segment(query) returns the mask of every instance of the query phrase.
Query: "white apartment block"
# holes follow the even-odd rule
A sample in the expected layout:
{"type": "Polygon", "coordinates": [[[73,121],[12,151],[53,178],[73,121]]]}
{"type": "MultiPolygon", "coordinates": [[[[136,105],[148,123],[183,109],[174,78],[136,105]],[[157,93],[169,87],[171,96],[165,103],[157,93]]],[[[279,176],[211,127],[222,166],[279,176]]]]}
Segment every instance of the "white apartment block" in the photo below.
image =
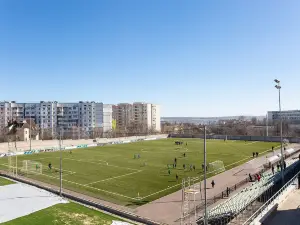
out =
{"type": "Polygon", "coordinates": [[[300,123],[300,110],[288,110],[286,111],[268,111],[267,115],[268,117],[268,121],[270,121],[271,122],[280,120],[281,117],[282,119],[283,120],[288,121],[292,123],[300,123]]]}
{"type": "Polygon", "coordinates": [[[160,114],[160,109],[159,105],[152,104],[151,107],[151,121],[152,129],[156,130],[157,131],[161,131],[161,127],[160,114]]]}
{"type": "Polygon", "coordinates": [[[111,123],[112,119],[112,106],[103,104],[104,103],[90,102],[68,103],[48,102],[42,101],[39,103],[27,103],[5,102],[0,102],[0,129],[5,127],[9,120],[16,120],[20,122],[26,119],[30,118],[34,119],[35,123],[43,129],[50,128],[55,132],[56,128],[61,128],[65,130],[70,130],[75,127],[80,127],[87,131],[91,131],[95,128],[102,128],[104,133],[112,129],[111,123]]]}
{"type": "Polygon", "coordinates": [[[123,129],[130,125],[130,124],[141,125],[146,129],[150,130],[151,129],[158,131],[162,130],[161,129],[160,124],[160,109],[159,105],[141,102],[134,102],[133,104],[125,103],[121,103],[113,107],[113,116],[117,123],[117,127],[120,129],[123,129]]]}

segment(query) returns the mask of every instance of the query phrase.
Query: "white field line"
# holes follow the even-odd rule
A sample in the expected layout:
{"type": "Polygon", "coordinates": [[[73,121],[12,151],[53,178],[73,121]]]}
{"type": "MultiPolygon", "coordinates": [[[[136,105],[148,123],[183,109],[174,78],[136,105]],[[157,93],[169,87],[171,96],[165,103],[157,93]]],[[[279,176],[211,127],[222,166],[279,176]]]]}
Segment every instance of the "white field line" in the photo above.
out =
{"type": "MultiPolygon", "coordinates": [[[[81,162],[83,162],[95,164],[108,166],[113,167],[125,169],[135,171],[139,171],[138,169],[134,169],[126,167],[123,167],[111,165],[107,163],[98,163],[93,161],[81,160],[74,159],[68,158],[63,158],[63,160],[71,160],[81,162]]],[[[58,156],[57,158],[59,158],[58,156]]]]}
{"type": "MultiPolygon", "coordinates": [[[[83,184],[78,183],[71,181],[63,179],[61,179],[65,182],[71,183],[79,186],[88,187],[88,188],[100,191],[114,195],[120,196],[126,198],[133,200],[136,200],[136,198],[132,198],[118,193],[112,192],[105,190],[89,186],[86,183],[85,185],[83,184]]],[[[49,175],[37,173],[32,171],[31,172],[38,174],[36,175],[41,175],[49,177],[55,179],[60,179],[60,178],[49,175]]],[[[8,165],[6,164],[0,164],[1,165],[7,166],[8,168],[8,165]]]]}
{"type": "MultiPolygon", "coordinates": [[[[70,174],[75,174],[76,172],[62,169],[62,171],[68,172],[70,174]]],[[[60,171],[60,168],[53,167],[51,168],[56,169],[60,171]]]]}
{"type": "Polygon", "coordinates": [[[249,145],[259,142],[257,141],[253,141],[255,142],[251,142],[244,145],[249,145]]]}
{"type": "Polygon", "coordinates": [[[141,172],[143,171],[141,170],[138,171],[122,175],[109,178],[93,182],[86,184],[89,185],[97,183],[106,181],[119,178],[122,177],[128,176],[134,174],[141,172]]]}

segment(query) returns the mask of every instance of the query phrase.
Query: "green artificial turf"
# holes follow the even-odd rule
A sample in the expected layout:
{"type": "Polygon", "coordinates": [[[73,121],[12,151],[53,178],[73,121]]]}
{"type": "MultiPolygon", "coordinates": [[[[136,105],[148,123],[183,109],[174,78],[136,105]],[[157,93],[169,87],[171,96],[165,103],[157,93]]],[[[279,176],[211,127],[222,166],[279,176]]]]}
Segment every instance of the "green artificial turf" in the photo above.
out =
{"type": "Polygon", "coordinates": [[[9,185],[10,184],[14,184],[14,182],[10,180],[6,179],[2,177],[0,177],[0,186],[9,185]]]}
{"type": "Polygon", "coordinates": [[[3,223],[3,225],[63,225],[111,225],[113,220],[119,221],[123,221],[114,217],[100,212],[86,207],[78,204],[72,203],[58,204],[54,206],[33,213],[26,216],[22,217],[3,223]]]}
{"type": "MultiPolygon", "coordinates": [[[[184,177],[198,177],[202,174],[203,150],[203,140],[197,139],[164,139],[160,140],[136,142],[134,143],[113,145],[73,150],[71,155],[67,150],[62,152],[63,162],[63,187],[119,204],[135,207],[137,205],[144,204],[159,198],[180,189],[181,187],[181,179],[184,177]],[[175,156],[178,160],[176,169],[171,168],[169,176],[167,165],[173,164],[175,156]],[[189,168],[183,170],[183,164],[192,164],[196,166],[196,171],[190,171],[189,168]],[[183,141],[185,145],[179,146],[175,146],[174,141],[183,141]],[[140,159],[134,159],[134,154],[140,154],[140,159]],[[177,173],[179,177],[178,181],[175,179],[177,173]],[[182,157],[185,151],[187,157],[182,157]],[[184,142],[188,142],[187,147],[184,142]]],[[[243,163],[252,158],[252,152],[264,152],[268,150],[273,146],[278,146],[279,143],[261,142],[228,141],[218,140],[207,140],[207,157],[208,163],[217,160],[222,160],[225,165],[231,165],[225,169],[229,169],[243,163]],[[246,160],[233,165],[229,164],[242,160],[246,160]]],[[[43,164],[43,175],[32,174],[26,175],[32,178],[53,184],[59,185],[59,171],[58,173],[60,152],[52,152],[29,155],[18,156],[18,168],[22,167],[22,160],[34,160],[43,164]],[[52,172],[47,168],[50,161],[53,167],[52,172]]],[[[0,169],[7,169],[7,157],[0,159],[0,169]]]]}

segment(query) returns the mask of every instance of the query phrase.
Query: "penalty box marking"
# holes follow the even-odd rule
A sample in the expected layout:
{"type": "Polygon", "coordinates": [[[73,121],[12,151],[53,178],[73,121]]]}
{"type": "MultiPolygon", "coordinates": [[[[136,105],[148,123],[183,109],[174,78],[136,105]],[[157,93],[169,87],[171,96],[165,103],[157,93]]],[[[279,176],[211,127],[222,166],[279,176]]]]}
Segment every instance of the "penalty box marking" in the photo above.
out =
{"type": "MultiPolygon", "coordinates": [[[[103,163],[98,163],[94,161],[82,160],[73,159],[69,158],[63,158],[63,159],[76,161],[81,162],[90,163],[95,164],[108,166],[113,167],[125,169],[135,171],[139,171],[138,169],[134,169],[126,167],[117,166],[103,163]]],[[[58,156],[57,158],[59,158],[58,156]]]]}
{"type": "MultiPolygon", "coordinates": [[[[93,187],[88,185],[89,184],[82,184],[75,182],[64,179],[62,179],[63,181],[74,184],[80,186],[86,187],[96,190],[108,193],[110,194],[119,196],[133,200],[136,200],[136,198],[129,197],[118,193],[105,190],[98,188],[93,187]]],[[[41,175],[53,178],[54,179],[60,179],[60,178],[49,175],[37,173],[35,172],[32,172],[38,174],[36,175],[41,175]]]]}
{"type": "Polygon", "coordinates": [[[132,175],[138,173],[142,172],[142,170],[138,170],[140,171],[137,171],[130,173],[122,175],[109,178],[93,182],[86,184],[89,185],[102,182],[110,180],[119,178],[132,175]]]}
{"type": "MultiPolygon", "coordinates": [[[[66,160],[68,160],[80,162],[90,163],[94,164],[107,166],[119,168],[135,171],[139,171],[140,170],[126,167],[117,166],[109,164],[107,161],[99,160],[86,160],[74,159],[65,157],[61,159],[66,160]],[[101,161],[106,163],[104,163],[96,162],[97,161],[101,161]]],[[[59,158],[61,157],[46,157],[42,158],[35,159],[38,160],[52,158],[60,159],[59,158]]]]}
{"type": "MultiPolygon", "coordinates": [[[[75,182],[64,179],[62,179],[63,181],[74,184],[80,186],[88,187],[89,188],[100,191],[105,192],[110,194],[119,196],[129,199],[134,200],[138,200],[135,198],[129,197],[118,193],[105,190],[98,188],[93,187],[88,185],[89,184],[82,184],[75,182]]],[[[38,175],[41,175],[55,179],[59,179],[61,178],[45,174],[37,173],[33,171],[30,172],[34,173],[38,175]]],[[[0,164],[1,165],[3,165],[9,167],[7,164],[0,164]]]]}

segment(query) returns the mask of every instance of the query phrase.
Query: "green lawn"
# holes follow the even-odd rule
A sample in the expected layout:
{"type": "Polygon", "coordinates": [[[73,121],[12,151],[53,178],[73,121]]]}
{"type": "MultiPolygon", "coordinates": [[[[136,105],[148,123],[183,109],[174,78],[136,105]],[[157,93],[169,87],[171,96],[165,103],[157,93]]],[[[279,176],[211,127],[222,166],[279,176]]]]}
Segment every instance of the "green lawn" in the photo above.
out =
{"type": "MultiPolygon", "coordinates": [[[[143,204],[173,192],[181,188],[181,179],[188,176],[197,177],[202,174],[203,150],[203,140],[197,139],[181,139],[189,144],[179,147],[174,144],[177,139],[165,139],[161,140],[137,142],[135,143],[114,145],[74,150],[71,155],[68,150],[63,152],[63,187],[80,192],[109,201],[119,204],[135,207],[138,204],[143,204]],[[171,169],[171,175],[168,174],[167,164],[173,164],[175,156],[178,160],[176,169],[171,169]],[[182,164],[192,164],[196,165],[196,171],[189,171],[189,167],[185,171],[182,164]],[[141,159],[134,159],[134,154],[140,154],[141,159]],[[176,182],[176,173],[180,178],[176,182]],[[182,157],[185,151],[187,157],[182,157]]],[[[228,141],[216,140],[207,140],[207,155],[208,163],[217,160],[222,160],[225,165],[230,165],[226,169],[234,167],[247,161],[246,157],[252,157],[252,152],[263,152],[268,150],[273,146],[278,146],[279,143],[261,142],[228,141]],[[233,165],[229,164],[245,159],[246,160],[233,165]]],[[[43,163],[43,175],[32,174],[27,176],[32,178],[53,184],[59,185],[59,152],[53,152],[22,156],[18,156],[18,168],[22,167],[22,160],[33,160],[43,163]],[[53,167],[52,172],[47,168],[50,161],[53,167]]],[[[0,169],[7,169],[7,157],[0,159],[0,169]]]]}
{"type": "Polygon", "coordinates": [[[0,186],[9,185],[10,184],[14,184],[14,182],[10,180],[6,179],[2,177],[0,177],[0,186]]]}
{"type": "Polygon", "coordinates": [[[3,223],[3,225],[26,225],[24,224],[33,225],[92,225],[110,225],[113,220],[122,221],[122,220],[100,212],[72,202],[65,204],[59,204],[31,214],[26,216],[22,217],[3,223]]]}

